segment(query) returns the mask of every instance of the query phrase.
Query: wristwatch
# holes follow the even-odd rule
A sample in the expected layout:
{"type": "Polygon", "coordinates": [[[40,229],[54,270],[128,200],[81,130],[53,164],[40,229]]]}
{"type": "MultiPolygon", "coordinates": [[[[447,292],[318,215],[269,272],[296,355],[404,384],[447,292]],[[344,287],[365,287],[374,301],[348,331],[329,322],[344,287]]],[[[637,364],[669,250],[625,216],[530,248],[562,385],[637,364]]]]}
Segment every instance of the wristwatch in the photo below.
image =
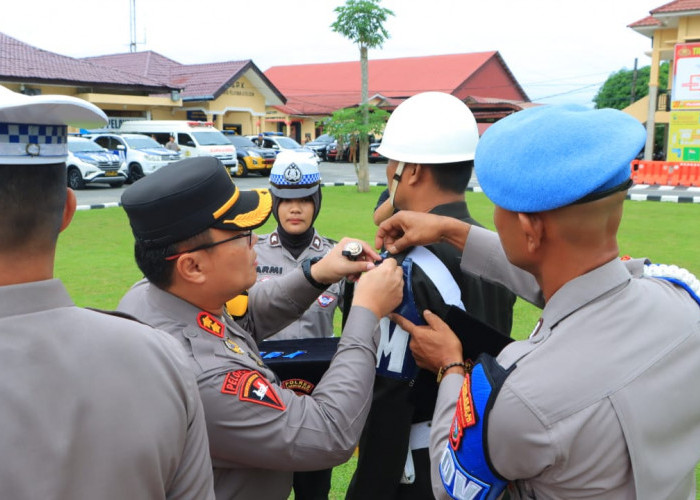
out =
{"type": "Polygon", "coordinates": [[[310,269],[312,265],[319,261],[323,257],[316,257],[306,259],[303,261],[301,266],[304,276],[310,284],[319,289],[324,290],[328,288],[329,284],[324,284],[317,281],[313,278],[310,269]]]}

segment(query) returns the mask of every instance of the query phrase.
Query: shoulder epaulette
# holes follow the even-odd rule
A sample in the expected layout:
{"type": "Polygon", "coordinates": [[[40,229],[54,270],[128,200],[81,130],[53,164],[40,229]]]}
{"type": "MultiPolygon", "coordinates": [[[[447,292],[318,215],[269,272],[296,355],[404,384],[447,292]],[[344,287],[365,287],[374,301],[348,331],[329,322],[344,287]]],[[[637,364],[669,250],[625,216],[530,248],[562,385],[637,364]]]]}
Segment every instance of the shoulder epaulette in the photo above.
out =
{"type": "Polygon", "coordinates": [[[133,321],[137,322],[144,325],[149,326],[148,324],[129,314],[120,311],[112,310],[104,310],[96,308],[89,307],[85,307],[85,309],[95,312],[133,321]]]}
{"type": "Polygon", "coordinates": [[[691,273],[687,269],[679,267],[675,265],[655,264],[645,264],[644,269],[643,276],[664,279],[680,286],[686,290],[696,302],[700,305],[700,281],[691,273]]]}

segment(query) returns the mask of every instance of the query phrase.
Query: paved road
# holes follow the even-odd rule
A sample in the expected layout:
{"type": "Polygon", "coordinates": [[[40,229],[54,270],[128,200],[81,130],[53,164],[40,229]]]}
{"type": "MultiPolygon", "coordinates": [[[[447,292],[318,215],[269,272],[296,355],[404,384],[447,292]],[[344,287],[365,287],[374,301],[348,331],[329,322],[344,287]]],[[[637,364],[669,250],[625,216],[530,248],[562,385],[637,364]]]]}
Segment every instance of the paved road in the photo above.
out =
{"type": "MultiPolygon", "coordinates": [[[[643,200],[700,203],[700,187],[679,187],[635,185],[630,190],[628,197],[634,200],[645,201],[643,200]]],[[[120,188],[112,188],[107,185],[90,185],[85,189],[76,192],[79,208],[86,209],[96,205],[106,205],[110,206],[119,202],[122,192],[127,186],[120,188]]],[[[353,165],[348,163],[321,162],[320,167],[323,183],[356,183],[356,176],[353,165]]],[[[253,174],[248,177],[235,179],[236,185],[242,189],[249,189],[265,187],[269,186],[268,178],[253,174]]],[[[370,172],[370,183],[374,184],[379,183],[386,184],[386,177],[385,173],[386,163],[369,164],[370,172]]],[[[479,190],[477,179],[473,176],[469,186],[469,190],[479,190]]]]}

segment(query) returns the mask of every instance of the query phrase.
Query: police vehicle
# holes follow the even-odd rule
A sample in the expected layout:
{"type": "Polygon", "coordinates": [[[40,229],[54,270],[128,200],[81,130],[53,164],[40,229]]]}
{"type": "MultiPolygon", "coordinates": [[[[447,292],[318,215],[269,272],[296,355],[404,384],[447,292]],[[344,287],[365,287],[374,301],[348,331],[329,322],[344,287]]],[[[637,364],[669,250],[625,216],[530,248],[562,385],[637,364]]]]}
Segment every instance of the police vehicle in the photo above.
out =
{"type": "Polygon", "coordinates": [[[127,179],[126,164],[117,156],[87,138],[75,137],[68,137],[67,141],[68,149],[68,156],[66,161],[67,173],[67,185],[75,190],[84,188],[89,183],[107,183],[114,187],[121,187],[127,179]]]}

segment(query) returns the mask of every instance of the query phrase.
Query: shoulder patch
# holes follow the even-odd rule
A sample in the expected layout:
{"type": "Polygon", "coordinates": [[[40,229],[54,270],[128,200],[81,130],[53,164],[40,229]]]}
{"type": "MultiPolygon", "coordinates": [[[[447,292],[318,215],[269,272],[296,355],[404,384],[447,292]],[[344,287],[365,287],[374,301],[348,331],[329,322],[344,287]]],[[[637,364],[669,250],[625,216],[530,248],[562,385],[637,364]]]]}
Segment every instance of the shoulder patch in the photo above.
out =
{"type": "Polygon", "coordinates": [[[269,381],[257,371],[251,370],[237,370],[227,374],[221,389],[223,394],[237,395],[240,401],[244,402],[248,402],[270,407],[280,411],[285,411],[286,407],[275,391],[269,381]]]}
{"type": "Polygon", "coordinates": [[[336,300],[333,296],[326,294],[321,294],[317,299],[318,304],[323,308],[325,308],[332,304],[336,300]]]}
{"type": "Polygon", "coordinates": [[[304,379],[298,378],[294,378],[292,379],[288,379],[281,382],[281,387],[292,390],[299,395],[310,395],[316,385],[304,379]]]}
{"type": "Polygon", "coordinates": [[[225,329],[223,323],[221,322],[211,314],[207,312],[201,311],[197,316],[197,325],[202,329],[218,337],[223,338],[225,329]]]}
{"type": "Polygon", "coordinates": [[[455,414],[450,431],[449,440],[452,447],[455,451],[459,448],[463,434],[464,429],[473,426],[477,423],[473,400],[471,392],[471,384],[470,375],[466,373],[457,403],[455,414]]]}

